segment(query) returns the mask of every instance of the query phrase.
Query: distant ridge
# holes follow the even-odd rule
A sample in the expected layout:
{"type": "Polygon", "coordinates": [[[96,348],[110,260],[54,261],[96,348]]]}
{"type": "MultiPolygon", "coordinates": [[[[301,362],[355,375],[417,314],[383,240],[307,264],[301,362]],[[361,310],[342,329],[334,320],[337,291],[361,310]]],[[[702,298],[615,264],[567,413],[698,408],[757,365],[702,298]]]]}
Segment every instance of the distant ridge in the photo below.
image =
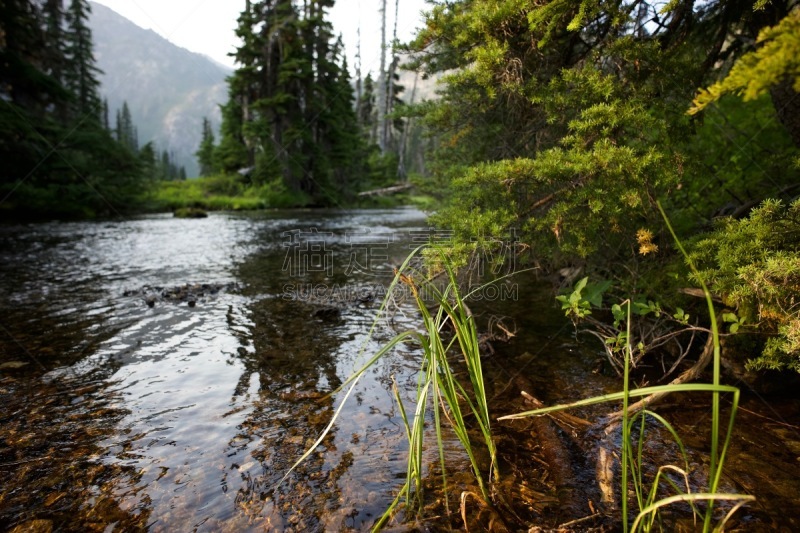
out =
{"type": "Polygon", "coordinates": [[[188,176],[197,176],[198,166],[194,156],[201,138],[203,116],[209,117],[216,132],[220,122],[219,105],[227,101],[227,86],[224,79],[233,71],[203,55],[178,47],[151,30],[143,29],[104,5],[90,2],[92,10],[90,21],[98,67],[104,72],[99,77],[102,85],[100,92],[108,100],[110,123],[114,126],[116,112],[126,100],[136,126],[140,145],[152,140],[157,144],[159,150],[167,149],[174,153],[177,164],[185,166],[188,176]]]}

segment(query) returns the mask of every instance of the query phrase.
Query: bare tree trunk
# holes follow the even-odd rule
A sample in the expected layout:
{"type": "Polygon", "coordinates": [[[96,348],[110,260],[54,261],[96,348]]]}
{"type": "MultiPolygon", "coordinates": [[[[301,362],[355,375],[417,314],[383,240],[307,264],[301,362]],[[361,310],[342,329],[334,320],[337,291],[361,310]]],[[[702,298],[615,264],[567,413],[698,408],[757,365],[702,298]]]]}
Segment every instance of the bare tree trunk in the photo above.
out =
{"type": "MultiPolygon", "coordinates": [[[[394,90],[395,86],[394,80],[399,62],[394,46],[397,40],[397,27],[399,11],[399,0],[396,0],[395,7],[395,16],[392,41],[392,58],[387,77],[387,116],[392,114],[394,106],[395,96],[394,90]]],[[[394,134],[393,121],[388,117],[385,124],[386,132],[386,142],[387,150],[392,149],[397,150],[394,140],[394,134]]]]}
{"type": "MultiPolygon", "coordinates": [[[[250,89],[247,85],[241,95],[242,117],[243,124],[249,124],[251,120],[250,109],[250,89]]],[[[247,153],[247,164],[249,167],[253,167],[255,163],[255,153],[253,144],[251,139],[242,133],[243,138],[247,153]]],[[[245,7],[245,11],[248,17],[252,14],[250,0],[246,0],[245,7]]]]}
{"type": "Polygon", "coordinates": [[[386,64],[386,0],[381,0],[381,41],[380,70],[378,78],[377,105],[378,144],[382,154],[385,154],[387,150],[386,126],[387,120],[386,116],[387,112],[387,87],[386,64]]]}
{"type": "Polygon", "coordinates": [[[362,104],[362,95],[363,91],[362,88],[361,65],[362,58],[361,57],[361,35],[360,20],[357,30],[357,46],[355,60],[355,75],[356,81],[355,85],[356,95],[357,117],[360,126],[361,124],[361,113],[360,108],[362,104]]]}
{"type": "MultiPolygon", "coordinates": [[[[398,168],[397,172],[398,176],[403,182],[407,181],[407,171],[405,167],[406,149],[408,136],[412,121],[412,117],[408,117],[404,125],[398,152],[398,168]]],[[[415,96],[419,74],[416,70],[410,98],[409,105],[413,105],[415,101],[415,96]]]]}
{"type": "Polygon", "coordinates": [[[396,150],[393,132],[393,121],[390,116],[393,112],[395,96],[394,93],[394,79],[399,59],[393,55],[387,74],[386,114],[386,119],[384,122],[384,132],[386,151],[396,150]]]}

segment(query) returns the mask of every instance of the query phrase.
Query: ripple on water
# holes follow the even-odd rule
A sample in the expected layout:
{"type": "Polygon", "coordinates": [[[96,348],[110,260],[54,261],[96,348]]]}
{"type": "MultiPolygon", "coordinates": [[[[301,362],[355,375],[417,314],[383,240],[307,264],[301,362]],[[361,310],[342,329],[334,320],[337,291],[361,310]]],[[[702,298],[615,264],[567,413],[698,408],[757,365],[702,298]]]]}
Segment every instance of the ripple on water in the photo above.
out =
{"type": "Polygon", "coordinates": [[[37,358],[42,366],[0,378],[0,396],[9,407],[0,430],[0,462],[15,465],[1,470],[0,527],[41,519],[65,530],[103,529],[113,523],[125,530],[167,531],[190,528],[236,531],[294,527],[313,530],[367,527],[387,506],[405,473],[403,431],[391,394],[391,377],[398,374],[406,400],[413,396],[414,351],[398,351],[362,378],[357,394],[333,430],[277,492],[272,490],[289,467],[315,441],[341,403],[341,395],[324,396],[365,360],[358,355],[375,311],[371,301],[338,300],[336,315],[318,314],[321,302],[286,297],[286,284],[333,281],[341,285],[380,287],[409,250],[410,229],[421,230],[425,217],[413,210],[272,213],[253,215],[214,214],[206,219],[186,220],[159,215],[126,221],[0,227],[0,307],[7,318],[0,358],[37,358]],[[288,233],[312,228],[323,233],[337,268],[331,280],[314,273],[298,279],[285,267],[288,233]],[[145,286],[176,287],[189,283],[238,284],[191,307],[180,302],[160,301],[150,308],[138,292],[145,286]],[[388,237],[371,272],[343,272],[358,239],[377,234],[388,237]]]}

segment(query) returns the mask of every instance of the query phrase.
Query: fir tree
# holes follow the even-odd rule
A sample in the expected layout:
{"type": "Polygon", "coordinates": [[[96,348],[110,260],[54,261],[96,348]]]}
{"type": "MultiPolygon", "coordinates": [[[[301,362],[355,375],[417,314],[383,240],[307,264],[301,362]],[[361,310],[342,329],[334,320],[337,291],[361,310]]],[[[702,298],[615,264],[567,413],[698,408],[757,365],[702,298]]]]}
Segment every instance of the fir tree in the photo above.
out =
{"type": "Polygon", "coordinates": [[[371,145],[377,143],[377,123],[375,109],[375,85],[370,72],[363,82],[363,90],[360,98],[357,103],[357,117],[365,137],[371,145]]]}
{"type": "Polygon", "coordinates": [[[91,9],[86,0],[71,0],[66,16],[67,28],[65,35],[66,44],[65,49],[66,61],[64,74],[66,85],[73,93],[76,99],[76,111],[83,119],[84,115],[95,118],[99,121],[100,101],[98,94],[99,83],[97,76],[100,72],[95,63],[91,33],[88,23],[88,19],[91,9]]]}
{"type": "Polygon", "coordinates": [[[205,116],[203,119],[202,136],[199,148],[195,155],[196,155],[200,168],[200,176],[210,176],[214,171],[215,166],[214,157],[215,148],[214,143],[214,136],[210,122],[205,116]]]}
{"type": "Polygon", "coordinates": [[[102,102],[102,106],[101,115],[102,123],[105,130],[110,132],[109,112],[108,101],[104,98],[102,102]]]}
{"type": "Polygon", "coordinates": [[[45,59],[45,70],[57,83],[62,84],[64,81],[63,71],[64,49],[65,45],[64,34],[64,23],[63,0],[45,0],[43,7],[43,12],[45,19],[45,42],[46,46],[45,59]]]}
{"type": "Polygon", "coordinates": [[[135,127],[133,121],[127,101],[124,100],[122,109],[117,111],[115,132],[117,141],[132,153],[137,153],[139,149],[138,144],[138,135],[135,127]]]}
{"type": "Polygon", "coordinates": [[[68,12],[64,14],[59,1],[8,0],[0,3],[0,63],[3,67],[0,71],[0,159],[3,163],[0,173],[0,195],[3,199],[3,212],[9,214],[24,213],[28,216],[46,216],[56,214],[85,217],[97,214],[115,214],[133,204],[132,199],[141,192],[141,174],[137,160],[112,138],[101,122],[100,109],[90,33],[85,24],[88,8],[85,2],[71,4],[68,12]]]}
{"type": "Polygon", "coordinates": [[[342,177],[339,166],[345,154],[354,154],[345,144],[351,143],[353,132],[358,139],[358,128],[353,111],[352,87],[342,85],[341,45],[334,42],[330,24],[326,19],[326,9],[333,5],[332,0],[310,0],[299,6],[290,0],[271,0],[248,4],[240,17],[237,32],[243,43],[235,54],[240,67],[229,79],[229,101],[224,107],[220,142],[215,152],[216,163],[225,170],[234,170],[236,166],[255,167],[255,180],[263,182],[280,179],[288,190],[303,194],[317,203],[331,203],[351,188],[342,177]]]}

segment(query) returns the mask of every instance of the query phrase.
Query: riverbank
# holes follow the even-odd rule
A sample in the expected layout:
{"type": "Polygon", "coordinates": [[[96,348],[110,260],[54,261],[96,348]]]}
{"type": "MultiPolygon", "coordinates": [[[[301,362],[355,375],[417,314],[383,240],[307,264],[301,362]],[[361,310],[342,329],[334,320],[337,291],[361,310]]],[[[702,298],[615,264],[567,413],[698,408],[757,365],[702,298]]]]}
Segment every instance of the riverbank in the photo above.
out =
{"type": "Polygon", "coordinates": [[[363,197],[356,196],[346,201],[340,201],[322,207],[301,193],[290,191],[281,183],[254,185],[248,179],[238,175],[216,175],[207,177],[170,181],[150,181],[136,193],[129,191],[124,194],[98,187],[92,189],[85,187],[78,189],[57,186],[45,187],[22,183],[14,189],[4,192],[5,200],[0,203],[0,222],[30,222],[56,220],[68,220],[72,221],[122,218],[135,215],[174,212],[181,209],[196,208],[206,211],[256,211],[260,210],[304,207],[375,208],[389,208],[412,206],[425,211],[433,211],[437,206],[437,200],[413,188],[391,195],[363,197]]]}
{"type": "MultiPolygon", "coordinates": [[[[301,193],[290,191],[281,183],[274,183],[263,185],[253,185],[244,177],[233,175],[217,175],[181,181],[162,181],[155,183],[144,203],[147,212],[166,212],[184,208],[194,207],[210,211],[238,211],[306,207],[316,207],[312,200],[301,193]]],[[[355,208],[388,208],[409,205],[426,210],[435,205],[435,200],[429,196],[418,194],[413,189],[389,196],[356,197],[340,207],[355,208]]]]}

